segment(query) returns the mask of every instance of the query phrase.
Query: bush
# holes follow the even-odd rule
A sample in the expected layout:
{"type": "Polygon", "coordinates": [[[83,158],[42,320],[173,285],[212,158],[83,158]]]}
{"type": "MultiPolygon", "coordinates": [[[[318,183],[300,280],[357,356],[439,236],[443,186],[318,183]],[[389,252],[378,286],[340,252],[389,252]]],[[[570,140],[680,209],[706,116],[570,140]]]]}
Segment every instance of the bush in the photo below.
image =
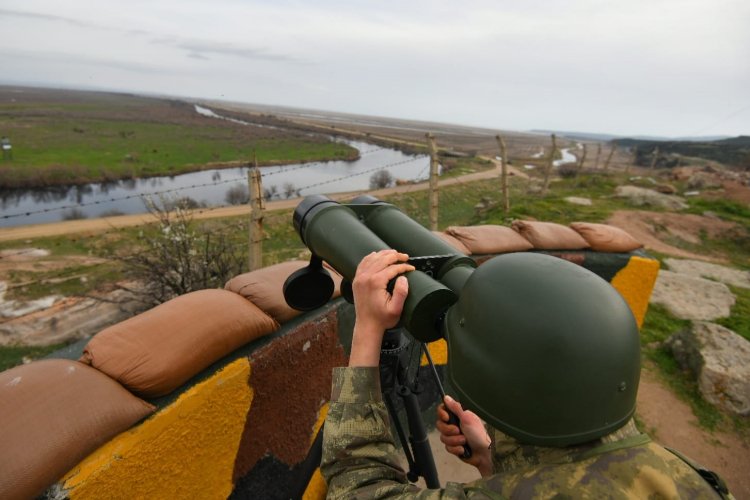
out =
{"type": "Polygon", "coordinates": [[[393,185],[395,181],[391,173],[387,170],[379,170],[370,176],[369,183],[370,189],[380,189],[389,187],[393,185]]]}
{"type": "Polygon", "coordinates": [[[294,197],[299,197],[301,190],[296,188],[294,184],[289,182],[285,182],[283,186],[284,196],[288,199],[294,197]]]}
{"type": "Polygon", "coordinates": [[[558,167],[558,174],[563,178],[574,178],[577,176],[578,172],[576,164],[569,163],[567,164],[563,164],[558,167]]]}
{"type": "Polygon", "coordinates": [[[232,187],[227,190],[225,197],[226,202],[231,205],[237,205],[244,204],[248,203],[249,199],[249,191],[246,185],[241,184],[232,187]]]}
{"type": "Polygon", "coordinates": [[[244,271],[246,267],[246,245],[233,245],[230,238],[232,234],[241,231],[242,227],[211,226],[210,231],[207,227],[193,223],[191,213],[178,200],[171,202],[162,201],[161,206],[175,206],[174,211],[167,211],[153,203],[149,204],[149,211],[155,219],[155,225],[140,232],[137,238],[137,247],[124,250],[116,258],[125,264],[126,274],[131,280],[144,285],[130,290],[138,300],[152,306],[193,291],[210,288],[222,288],[225,282],[244,271]]]}
{"type": "Polygon", "coordinates": [[[68,221],[85,219],[88,217],[80,209],[76,208],[72,208],[62,213],[62,220],[68,221]]]}
{"type": "Polygon", "coordinates": [[[264,199],[268,200],[272,200],[274,198],[278,196],[278,189],[276,185],[271,185],[271,186],[264,188],[263,189],[263,195],[264,199]]]}

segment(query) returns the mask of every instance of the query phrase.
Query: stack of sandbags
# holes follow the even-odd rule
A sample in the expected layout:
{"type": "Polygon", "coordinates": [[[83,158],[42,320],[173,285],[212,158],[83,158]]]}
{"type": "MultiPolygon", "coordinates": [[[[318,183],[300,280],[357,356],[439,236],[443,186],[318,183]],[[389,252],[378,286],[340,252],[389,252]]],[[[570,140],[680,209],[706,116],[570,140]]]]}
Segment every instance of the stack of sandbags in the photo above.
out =
{"type": "Polygon", "coordinates": [[[533,250],[591,250],[599,252],[629,252],[642,247],[640,243],[623,230],[610,225],[581,222],[572,223],[569,227],[556,223],[518,220],[513,222],[511,228],[497,225],[462,226],[449,226],[444,233],[433,232],[460,252],[469,255],[484,255],[533,250]]]}
{"type": "MultiPolygon", "coordinates": [[[[290,307],[286,302],[283,295],[283,285],[287,278],[294,272],[307,266],[309,262],[296,260],[270,266],[236,276],[225,284],[225,289],[240,295],[253,303],[278,322],[282,324],[301,314],[301,312],[290,307]]],[[[340,297],[340,286],[342,278],[333,268],[327,267],[334,281],[334,293],[332,298],[340,297]]]]}
{"type": "Polygon", "coordinates": [[[279,324],[252,303],[241,296],[226,290],[209,289],[197,291],[180,296],[132,318],[107,328],[92,338],[85,348],[80,361],[100,370],[132,391],[146,397],[158,397],[169,393],[212,364],[248,342],[275,331],[279,324]]]}
{"type": "Polygon", "coordinates": [[[517,220],[512,223],[512,228],[532,244],[534,249],[543,250],[580,250],[589,248],[589,244],[575,231],[569,227],[554,223],[534,221],[525,221],[517,220]]]}
{"type": "Polygon", "coordinates": [[[84,364],[72,360],[50,359],[19,366],[0,373],[0,444],[0,499],[24,499],[36,497],[86,456],[107,441],[153,412],[153,406],[131,394],[119,384],[104,374],[84,364]]]}

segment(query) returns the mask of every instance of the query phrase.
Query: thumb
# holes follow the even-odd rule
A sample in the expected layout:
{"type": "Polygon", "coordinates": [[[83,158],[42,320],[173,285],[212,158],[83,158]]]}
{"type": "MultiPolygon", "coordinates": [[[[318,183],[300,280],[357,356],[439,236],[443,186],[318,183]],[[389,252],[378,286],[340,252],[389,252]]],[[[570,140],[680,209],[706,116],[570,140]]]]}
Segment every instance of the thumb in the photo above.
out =
{"type": "Polygon", "coordinates": [[[404,303],[408,294],[408,282],[405,276],[401,276],[397,278],[391,297],[391,308],[396,311],[400,312],[403,308],[404,303]]]}
{"type": "Polygon", "coordinates": [[[460,419],[463,415],[464,411],[460,403],[452,398],[451,396],[446,395],[444,401],[447,408],[449,410],[454,414],[460,419]]]}

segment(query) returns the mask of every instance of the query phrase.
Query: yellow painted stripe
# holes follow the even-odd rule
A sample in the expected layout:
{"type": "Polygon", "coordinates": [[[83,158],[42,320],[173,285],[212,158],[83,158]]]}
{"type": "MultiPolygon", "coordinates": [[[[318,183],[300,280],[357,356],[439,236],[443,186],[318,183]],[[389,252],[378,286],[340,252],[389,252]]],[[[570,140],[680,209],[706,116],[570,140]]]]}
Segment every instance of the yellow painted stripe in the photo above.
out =
{"type": "Polygon", "coordinates": [[[636,319],[639,329],[642,325],[647,311],[650,298],[658,273],[660,265],[659,261],[655,259],[632,256],[629,260],[628,264],[615,275],[611,282],[614,288],[618,290],[629,305],[636,319]]]}
{"type": "MultiPolygon", "coordinates": [[[[303,500],[320,500],[325,499],[327,492],[327,485],[320,472],[319,467],[314,473],[303,495],[303,500]]],[[[329,406],[327,402],[321,409],[312,433],[310,443],[312,444],[327,415],[329,406]]]]}
{"type": "MultiPolygon", "coordinates": [[[[438,340],[427,344],[428,350],[433,361],[437,365],[443,365],[447,364],[448,356],[447,342],[443,339],[438,340]]],[[[424,366],[428,364],[426,356],[422,353],[420,365],[424,366]]]]}
{"type": "Polygon", "coordinates": [[[235,460],[254,392],[248,385],[251,367],[248,360],[243,358],[233,362],[207,380],[194,386],[180,396],[176,401],[133,429],[120,434],[87,457],[62,479],[71,499],[84,498],[131,499],[135,498],[164,499],[169,498],[226,499],[233,490],[232,478],[235,460]]]}

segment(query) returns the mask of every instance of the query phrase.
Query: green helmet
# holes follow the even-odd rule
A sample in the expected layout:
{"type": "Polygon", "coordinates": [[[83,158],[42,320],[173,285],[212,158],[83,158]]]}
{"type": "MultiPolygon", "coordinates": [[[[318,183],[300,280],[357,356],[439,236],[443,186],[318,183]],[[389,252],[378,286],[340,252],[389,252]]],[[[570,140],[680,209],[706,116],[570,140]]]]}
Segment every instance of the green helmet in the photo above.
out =
{"type": "Polygon", "coordinates": [[[449,355],[447,375],[461,402],[495,428],[524,443],[560,447],[584,442],[601,437],[623,426],[633,416],[640,370],[640,344],[636,322],[626,302],[609,283],[584,268],[558,258],[536,253],[517,253],[494,257],[475,270],[462,289],[458,302],[447,312],[445,328],[449,355]]]}

